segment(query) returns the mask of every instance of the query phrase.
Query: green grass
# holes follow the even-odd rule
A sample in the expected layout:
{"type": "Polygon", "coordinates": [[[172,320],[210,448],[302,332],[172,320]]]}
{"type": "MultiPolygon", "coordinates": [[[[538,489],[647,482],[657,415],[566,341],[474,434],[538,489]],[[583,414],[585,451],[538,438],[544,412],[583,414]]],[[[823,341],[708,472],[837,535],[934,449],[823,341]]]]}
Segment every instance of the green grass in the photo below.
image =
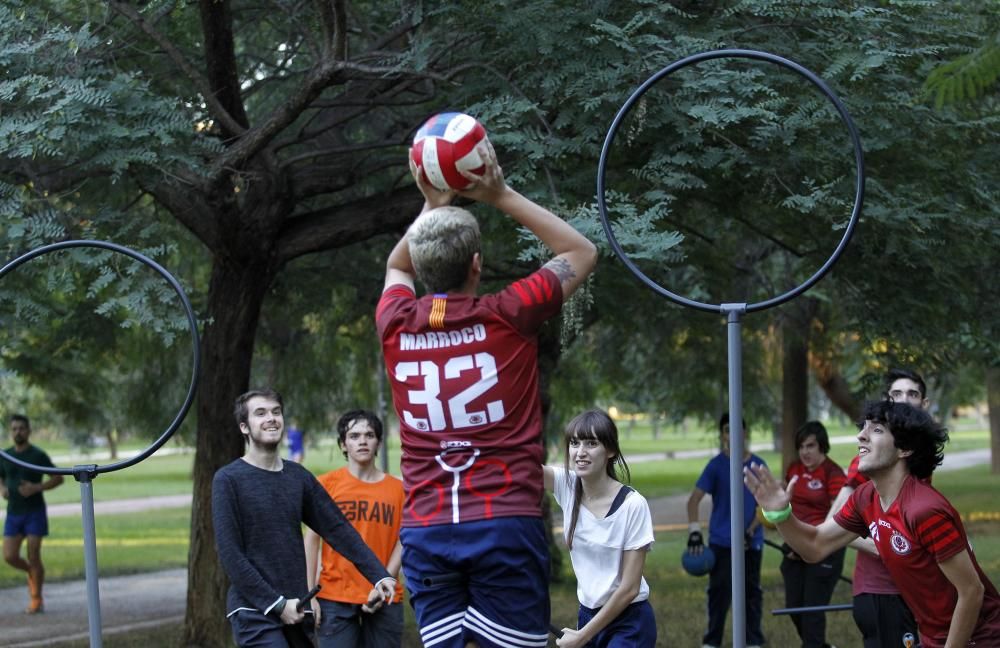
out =
{"type": "MultiPolygon", "coordinates": [[[[657,619],[659,635],[657,646],[675,648],[698,648],[705,623],[705,590],[707,579],[688,576],[681,568],[679,558],[686,544],[686,532],[660,532],[647,561],[644,573],[651,589],[651,600],[657,619]]],[[[762,581],[764,592],[764,611],[763,628],[770,645],[781,648],[799,645],[791,620],[786,616],[771,616],[770,611],[784,606],[783,585],[779,570],[780,553],[765,547],[762,581]]],[[[982,568],[996,582],[1000,576],[1000,522],[972,522],[967,525],[982,568]]],[[[574,578],[569,568],[567,558],[561,581],[550,588],[553,623],[562,626],[574,624],[577,607],[574,578]]],[[[180,644],[181,630],[179,624],[168,627],[109,637],[108,645],[125,648],[148,648],[158,646],[176,646],[180,644]]],[[[859,646],[858,635],[849,611],[827,614],[827,641],[843,648],[859,646]]],[[[405,607],[406,623],[403,646],[415,647],[420,645],[409,605],[405,607]]],[[[847,583],[840,583],[833,596],[832,603],[849,603],[851,596],[847,583]]],[[[845,576],[852,576],[854,556],[849,549],[844,571],[845,576]]],[[[732,626],[727,626],[725,645],[731,645],[732,626]]],[[[86,641],[66,644],[76,648],[87,647],[86,641]]],[[[990,485],[995,486],[1000,478],[993,478],[990,485]]]]}
{"type": "MultiPolygon", "coordinates": [[[[190,510],[182,508],[123,515],[107,515],[97,517],[98,560],[101,577],[186,566],[190,510]]],[[[704,624],[706,579],[689,577],[680,569],[679,558],[686,541],[685,532],[657,532],[657,543],[649,556],[645,572],[659,626],[659,646],[698,647],[704,624]]],[[[936,475],[934,485],[950,499],[963,516],[980,564],[995,583],[1000,581],[1000,504],[994,495],[1000,491],[1000,475],[990,475],[988,465],[936,475]]],[[[94,482],[95,500],[104,500],[191,492],[191,454],[153,457],[127,470],[100,476],[94,482]]],[[[707,460],[703,458],[664,460],[632,464],[633,485],[648,498],[689,492],[707,460]]],[[[79,516],[50,519],[51,536],[43,544],[49,581],[83,579],[83,551],[79,516]]],[[[765,593],[764,630],[772,647],[794,646],[798,644],[790,619],[770,616],[769,610],[784,606],[779,553],[766,547],[762,583],[765,593]]],[[[170,626],[108,637],[108,645],[142,648],[180,645],[181,626],[170,626]]],[[[551,587],[553,622],[571,626],[576,612],[575,582],[566,556],[561,581],[551,587]]],[[[828,614],[828,641],[842,648],[859,645],[850,612],[828,614]]],[[[329,444],[307,450],[306,466],[317,474],[344,465],[337,448],[329,444]]],[[[665,451],[668,434],[655,442],[648,431],[637,428],[623,444],[625,455],[665,451]]],[[[960,430],[953,433],[948,452],[989,446],[988,434],[983,430],[960,430]]],[[[50,503],[79,501],[79,488],[70,479],[63,487],[45,494],[50,503]]],[[[698,448],[713,449],[715,440],[711,434],[689,432],[681,449],[698,448]]],[[[23,574],[0,565],[0,587],[23,586],[23,574]]],[[[404,646],[419,646],[411,610],[407,604],[404,646]]],[[[854,445],[834,445],[830,455],[845,466],[853,455],[854,445]]],[[[834,595],[833,602],[850,602],[850,589],[842,583],[834,595]]],[[[389,449],[392,465],[398,465],[398,444],[391,443],[389,449]]],[[[763,459],[776,466],[779,460],[774,452],[762,452],[763,459]]],[[[844,575],[851,575],[854,557],[850,550],[844,575]]],[[[831,430],[832,436],[850,432],[846,430],[831,430]]],[[[560,460],[557,454],[549,455],[552,461],[560,460]]],[[[84,641],[70,646],[87,646],[84,641]]]]}
{"type": "MultiPolygon", "coordinates": [[[[190,525],[190,507],[126,514],[97,516],[95,522],[99,572],[102,577],[181,567],[187,567],[190,525]]],[[[50,518],[50,534],[43,542],[42,555],[46,570],[46,580],[50,582],[85,579],[82,524],[79,516],[50,518]]],[[[0,568],[0,588],[23,586],[25,581],[23,573],[3,564],[0,568]]]]}
{"type": "MultiPolygon", "coordinates": [[[[192,492],[192,469],[194,458],[194,453],[172,455],[153,456],[129,468],[99,475],[91,482],[95,501],[102,501],[189,493],[192,492]]],[[[44,493],[47,504],[56,504],[80,501],[80,486],[72,476],[67,476],[62,486],[44,493]]]]}

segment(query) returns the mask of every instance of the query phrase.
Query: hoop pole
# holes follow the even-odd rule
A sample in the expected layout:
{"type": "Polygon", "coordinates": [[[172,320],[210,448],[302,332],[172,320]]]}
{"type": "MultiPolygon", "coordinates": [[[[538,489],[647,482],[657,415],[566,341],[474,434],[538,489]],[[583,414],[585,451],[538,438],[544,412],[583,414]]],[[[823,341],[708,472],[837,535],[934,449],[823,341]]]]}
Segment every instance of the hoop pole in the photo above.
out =
{"type": "Polygon", "coordinates": [[[76,466],[74,476],[80,484],[82,515],[82,523],[84,539],[84,554],[89,628],[90,644],[91,648],[102,648],[102,626],[100,602],[98,568],[96,546],[96,535],[92,478],[96,476],[97,465],[90,466],[76,466]]]}
{"type": "Polygon", "coordinates": [[[730,481],[730,510],[732,610],[733,648],[745,648],[746,633],[745,556],[742,549],[744,532],[744,489],[743,480],[744,432],[742,422],[742,381],[741,316],[746,310],[746,304],[721,304],[721,311],[727,315],[728,355],[730,481]]]}

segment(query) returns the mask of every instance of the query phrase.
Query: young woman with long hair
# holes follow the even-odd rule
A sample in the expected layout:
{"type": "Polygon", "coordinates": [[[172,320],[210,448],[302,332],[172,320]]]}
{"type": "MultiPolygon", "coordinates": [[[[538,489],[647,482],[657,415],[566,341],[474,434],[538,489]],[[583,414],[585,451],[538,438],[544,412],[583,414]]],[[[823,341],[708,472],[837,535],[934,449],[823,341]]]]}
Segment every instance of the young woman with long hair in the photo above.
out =
{"type": "Polygon", "coordinates": [[[554,495],[563,512],[564,535],[578,583],[577,592],[580,604],[577,628],[564,628],[556,644],[562,648],[621,646],[644,648],[655,646],[656,624],[652,608],[648,601],[649,587],[642,575],[646,555],[654,540],[651,514],[647,501],[636,491],[622,482],[630,479],[629,469],[619,447],[617,427],[608,414],[600,410],[590,410],[577,415],[567,426],[564,440],[565,468],[544,466],[545,485],[554,495]]]}

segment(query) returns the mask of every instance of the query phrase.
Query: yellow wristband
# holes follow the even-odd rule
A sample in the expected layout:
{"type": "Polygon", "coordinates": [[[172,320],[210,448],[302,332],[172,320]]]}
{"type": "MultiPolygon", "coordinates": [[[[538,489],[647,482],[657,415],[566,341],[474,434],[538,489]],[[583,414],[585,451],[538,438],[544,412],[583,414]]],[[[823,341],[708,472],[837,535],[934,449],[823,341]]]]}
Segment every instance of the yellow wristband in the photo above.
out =
{"type": "Polygon", "coordinates": [[[792,507],[790,502],[784,509],[773,511],[762,510],[763,517],[769,522],[773,524],[777,524],[788,520],[792,513],[792,507]]]}

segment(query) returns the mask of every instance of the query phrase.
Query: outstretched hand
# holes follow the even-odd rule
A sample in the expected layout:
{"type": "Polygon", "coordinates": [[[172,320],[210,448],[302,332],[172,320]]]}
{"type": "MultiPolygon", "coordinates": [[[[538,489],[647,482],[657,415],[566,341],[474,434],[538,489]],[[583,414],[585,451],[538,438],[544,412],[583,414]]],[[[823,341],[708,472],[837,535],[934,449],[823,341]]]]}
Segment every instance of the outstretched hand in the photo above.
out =
{"type": "Polygon", "coordinates": [[[798,476],[792,478],[786,489],[773,475],[766,466],[760,464],[752,463],[744,469],[744,482],[762,509],[766,511],[779,511],[786,508],[790,502],[790,492],[796,481],[798,476]]]}

